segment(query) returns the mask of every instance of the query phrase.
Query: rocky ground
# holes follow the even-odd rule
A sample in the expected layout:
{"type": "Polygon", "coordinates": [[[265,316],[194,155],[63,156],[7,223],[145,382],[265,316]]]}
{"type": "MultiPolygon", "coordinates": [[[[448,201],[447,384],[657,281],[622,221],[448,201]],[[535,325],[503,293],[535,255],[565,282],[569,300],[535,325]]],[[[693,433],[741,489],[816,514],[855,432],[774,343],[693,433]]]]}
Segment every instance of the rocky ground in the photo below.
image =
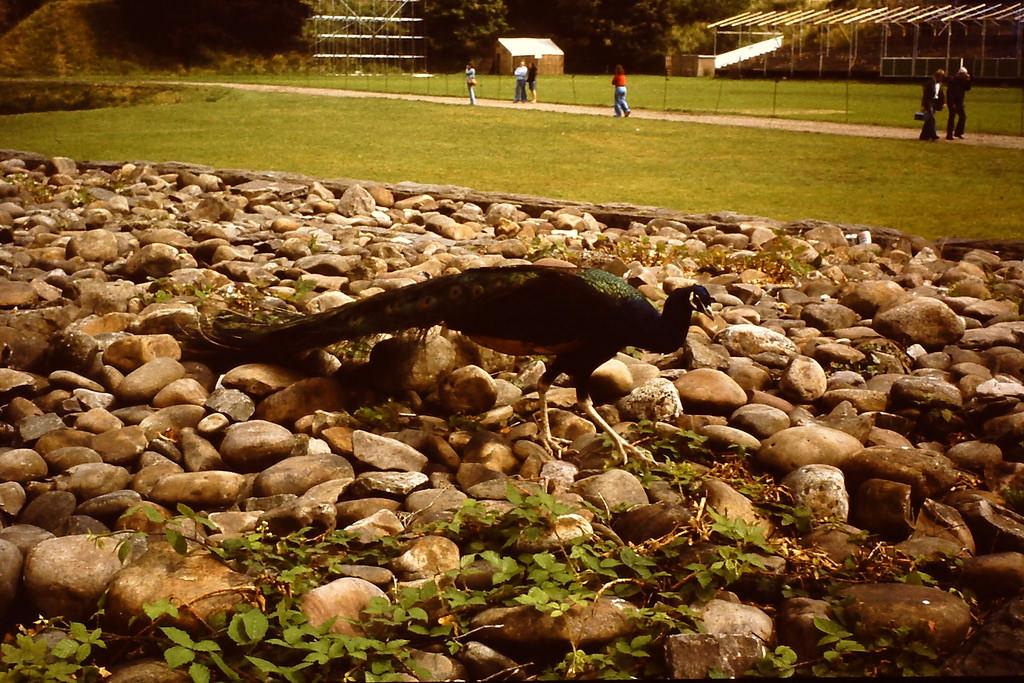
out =
{"type": "MultiPolygon", "coordinates": [[[[438,585],[445,590],[391,623],[412,641],[394,662],[416,662],[406,680],[613,674],[690,677],[744,672],[1018,674],[1024,603],[1024,324],[1024,263],[1017,245],[935,245],[891,231],[808,221],[790,224],[730,214],[684,215],[648,207],[592,206],[442,187],[396,186],[200,168],[180,164],[94,163],[5,151],[0,154],[0,406],[0,606],[6,667],[31,641],[87,640],[64,620],[101,627],[106,653],[95,647],[76,662],[114,680],[180,680],[162,659],[183,667],[209,654],[186,644],[224,635],[265,663],[274,644],[252,625],[253,605],[270,614],[284,571],[251,558],[298,531],[302,589],[288,596],[317,625],[333,617],[337,638],[376,635],[374,657],[395,640],[366,609],[374,595],[404,606],[404,591],[438,585]],[[553,431],[572,443],[554,459],[537,440],[535,387],[543,361],[499,355],[445,330],[379,341],[367,358],[356,349],[298,359],[202,353],[188,333],[211,308],[320,311],[432,276],[528,260],[602,267],[628,280],[656,302],[673,288],[699,281],[714,295],[713,316],[695,316],[686,351],[666,357],[623,352],[595,373],[595,397],[604,416],[656,459],[619,464],[564,386],[551,391],[553,431]],[[247,614],[248,639],[216,615],[247,614]],[[340,537],[333,563],[320,564],[319,549],[340,537]],[[244,559],[223,550],[253,532],[244,559]]],[[[224,648],[225,667],[254,681],[271,670],[224,648]]]]}

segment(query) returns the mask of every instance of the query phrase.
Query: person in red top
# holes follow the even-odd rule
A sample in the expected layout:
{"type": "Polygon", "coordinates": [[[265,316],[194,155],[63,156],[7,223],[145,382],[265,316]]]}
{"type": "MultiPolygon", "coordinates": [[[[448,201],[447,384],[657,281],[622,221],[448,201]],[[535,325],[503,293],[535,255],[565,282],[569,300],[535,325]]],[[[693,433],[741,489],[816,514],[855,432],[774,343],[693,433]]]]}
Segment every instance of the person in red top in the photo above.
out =
{"type": "Polygon", "coordinates": [[[626,92],[627,92],[625,71],[622,65],[616,65],[612,83],[614,87],[614,106],[615,116],[619,117],[623,116],[628,117],[630,114],[630,109],[626,100],[626,92]]]}

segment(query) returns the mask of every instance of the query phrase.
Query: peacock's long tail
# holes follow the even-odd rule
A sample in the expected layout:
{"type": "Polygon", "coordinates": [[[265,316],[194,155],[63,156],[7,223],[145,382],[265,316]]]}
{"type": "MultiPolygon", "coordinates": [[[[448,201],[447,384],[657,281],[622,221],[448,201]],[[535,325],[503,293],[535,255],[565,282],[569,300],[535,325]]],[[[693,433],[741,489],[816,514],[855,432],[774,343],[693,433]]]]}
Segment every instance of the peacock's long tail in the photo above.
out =
{"type": "Polygon", "coordinates": [[[232,313],[224,313],[204,322],[201,333],[206,342],[228,349],[263,349],[269,352],[284,351],[299,351],[377,334],[417,328],[428,328],[436,324],[454,322],[469,301],[479,302],[495,293],[509,290],[538,276],[532,270],[513,268],[476,268],[458,275],[434,279],[384,292],[317,314],[297,314],[271,321],[262,321],[232,313]]]}

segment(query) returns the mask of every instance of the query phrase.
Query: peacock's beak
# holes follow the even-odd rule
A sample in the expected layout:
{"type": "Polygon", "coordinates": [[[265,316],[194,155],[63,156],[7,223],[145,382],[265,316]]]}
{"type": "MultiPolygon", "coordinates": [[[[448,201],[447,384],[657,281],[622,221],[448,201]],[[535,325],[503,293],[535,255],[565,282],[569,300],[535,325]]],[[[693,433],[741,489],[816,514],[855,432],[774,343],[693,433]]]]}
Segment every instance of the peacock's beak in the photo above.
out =
{"type": "Polygon", "coordinates": [[[692,307],[695,311],[709,315],[711,314],[710,306],[712,302],[710,295],[706,290],[694,290],[691,294],[691,303],[692,307]]]}

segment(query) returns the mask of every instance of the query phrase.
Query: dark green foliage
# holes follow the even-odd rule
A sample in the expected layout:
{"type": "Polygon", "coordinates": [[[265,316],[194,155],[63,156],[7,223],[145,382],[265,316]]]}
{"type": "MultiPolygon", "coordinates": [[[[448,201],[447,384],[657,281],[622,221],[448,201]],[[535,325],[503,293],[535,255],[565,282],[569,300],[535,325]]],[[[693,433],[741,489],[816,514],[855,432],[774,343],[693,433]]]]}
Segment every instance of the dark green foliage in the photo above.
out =
{"type": "Polygon", "coordinates": [[[200,66],[213,53],[242,53],[266,55],[302,48],[301,38],[302,28],[310,9],[302,0],[180,0],[168,3],[149,0],[116,0],[130,34],[126,37],[160,61],[189,66],[200,66]]]}
{"type": "Polygon", "coordinates": [[[166,104],[201,101],[215,101],[225,96],[224,91],[208,88],[180,88],[161,85],[107,85],[98,88],[94,83],[55,80],[49,81],[36,81],[26,88],[26,83],[13,81],[0,82],[0,115],[50,111],[68,111],[94,109],[119,106],[134,106],[144,104],[166,104]]]}
{"type": "Polygon", "coordinates": [[[502,35],[506,35],[510,28],[507,22],[506,3],[502,0],[434,0],[425,4],[424,23],[428,46],[428,63],[432,71],[453,70],[461,68],[469,61],[477,62],[490,56],[497,38],[502,35]]]}
{"type": "Polygon", "coordinates": [[[46,0],[0,0],[0,36],[43,4],[46,0]]]}
{"type": "Polygon", "coordinates": [[[680,26],[722,18],[746,8],[750,4],[745,0],[642,0],[630,3],[595,0],[508,0],[509,21],[519,34],[550,37],[565,50],[566,71],[577,73],[610,73],[618,62],[623,64],[630,73],[660,73],[664,71],[664,56],[674,52],[674,31],[680,26]]]}

